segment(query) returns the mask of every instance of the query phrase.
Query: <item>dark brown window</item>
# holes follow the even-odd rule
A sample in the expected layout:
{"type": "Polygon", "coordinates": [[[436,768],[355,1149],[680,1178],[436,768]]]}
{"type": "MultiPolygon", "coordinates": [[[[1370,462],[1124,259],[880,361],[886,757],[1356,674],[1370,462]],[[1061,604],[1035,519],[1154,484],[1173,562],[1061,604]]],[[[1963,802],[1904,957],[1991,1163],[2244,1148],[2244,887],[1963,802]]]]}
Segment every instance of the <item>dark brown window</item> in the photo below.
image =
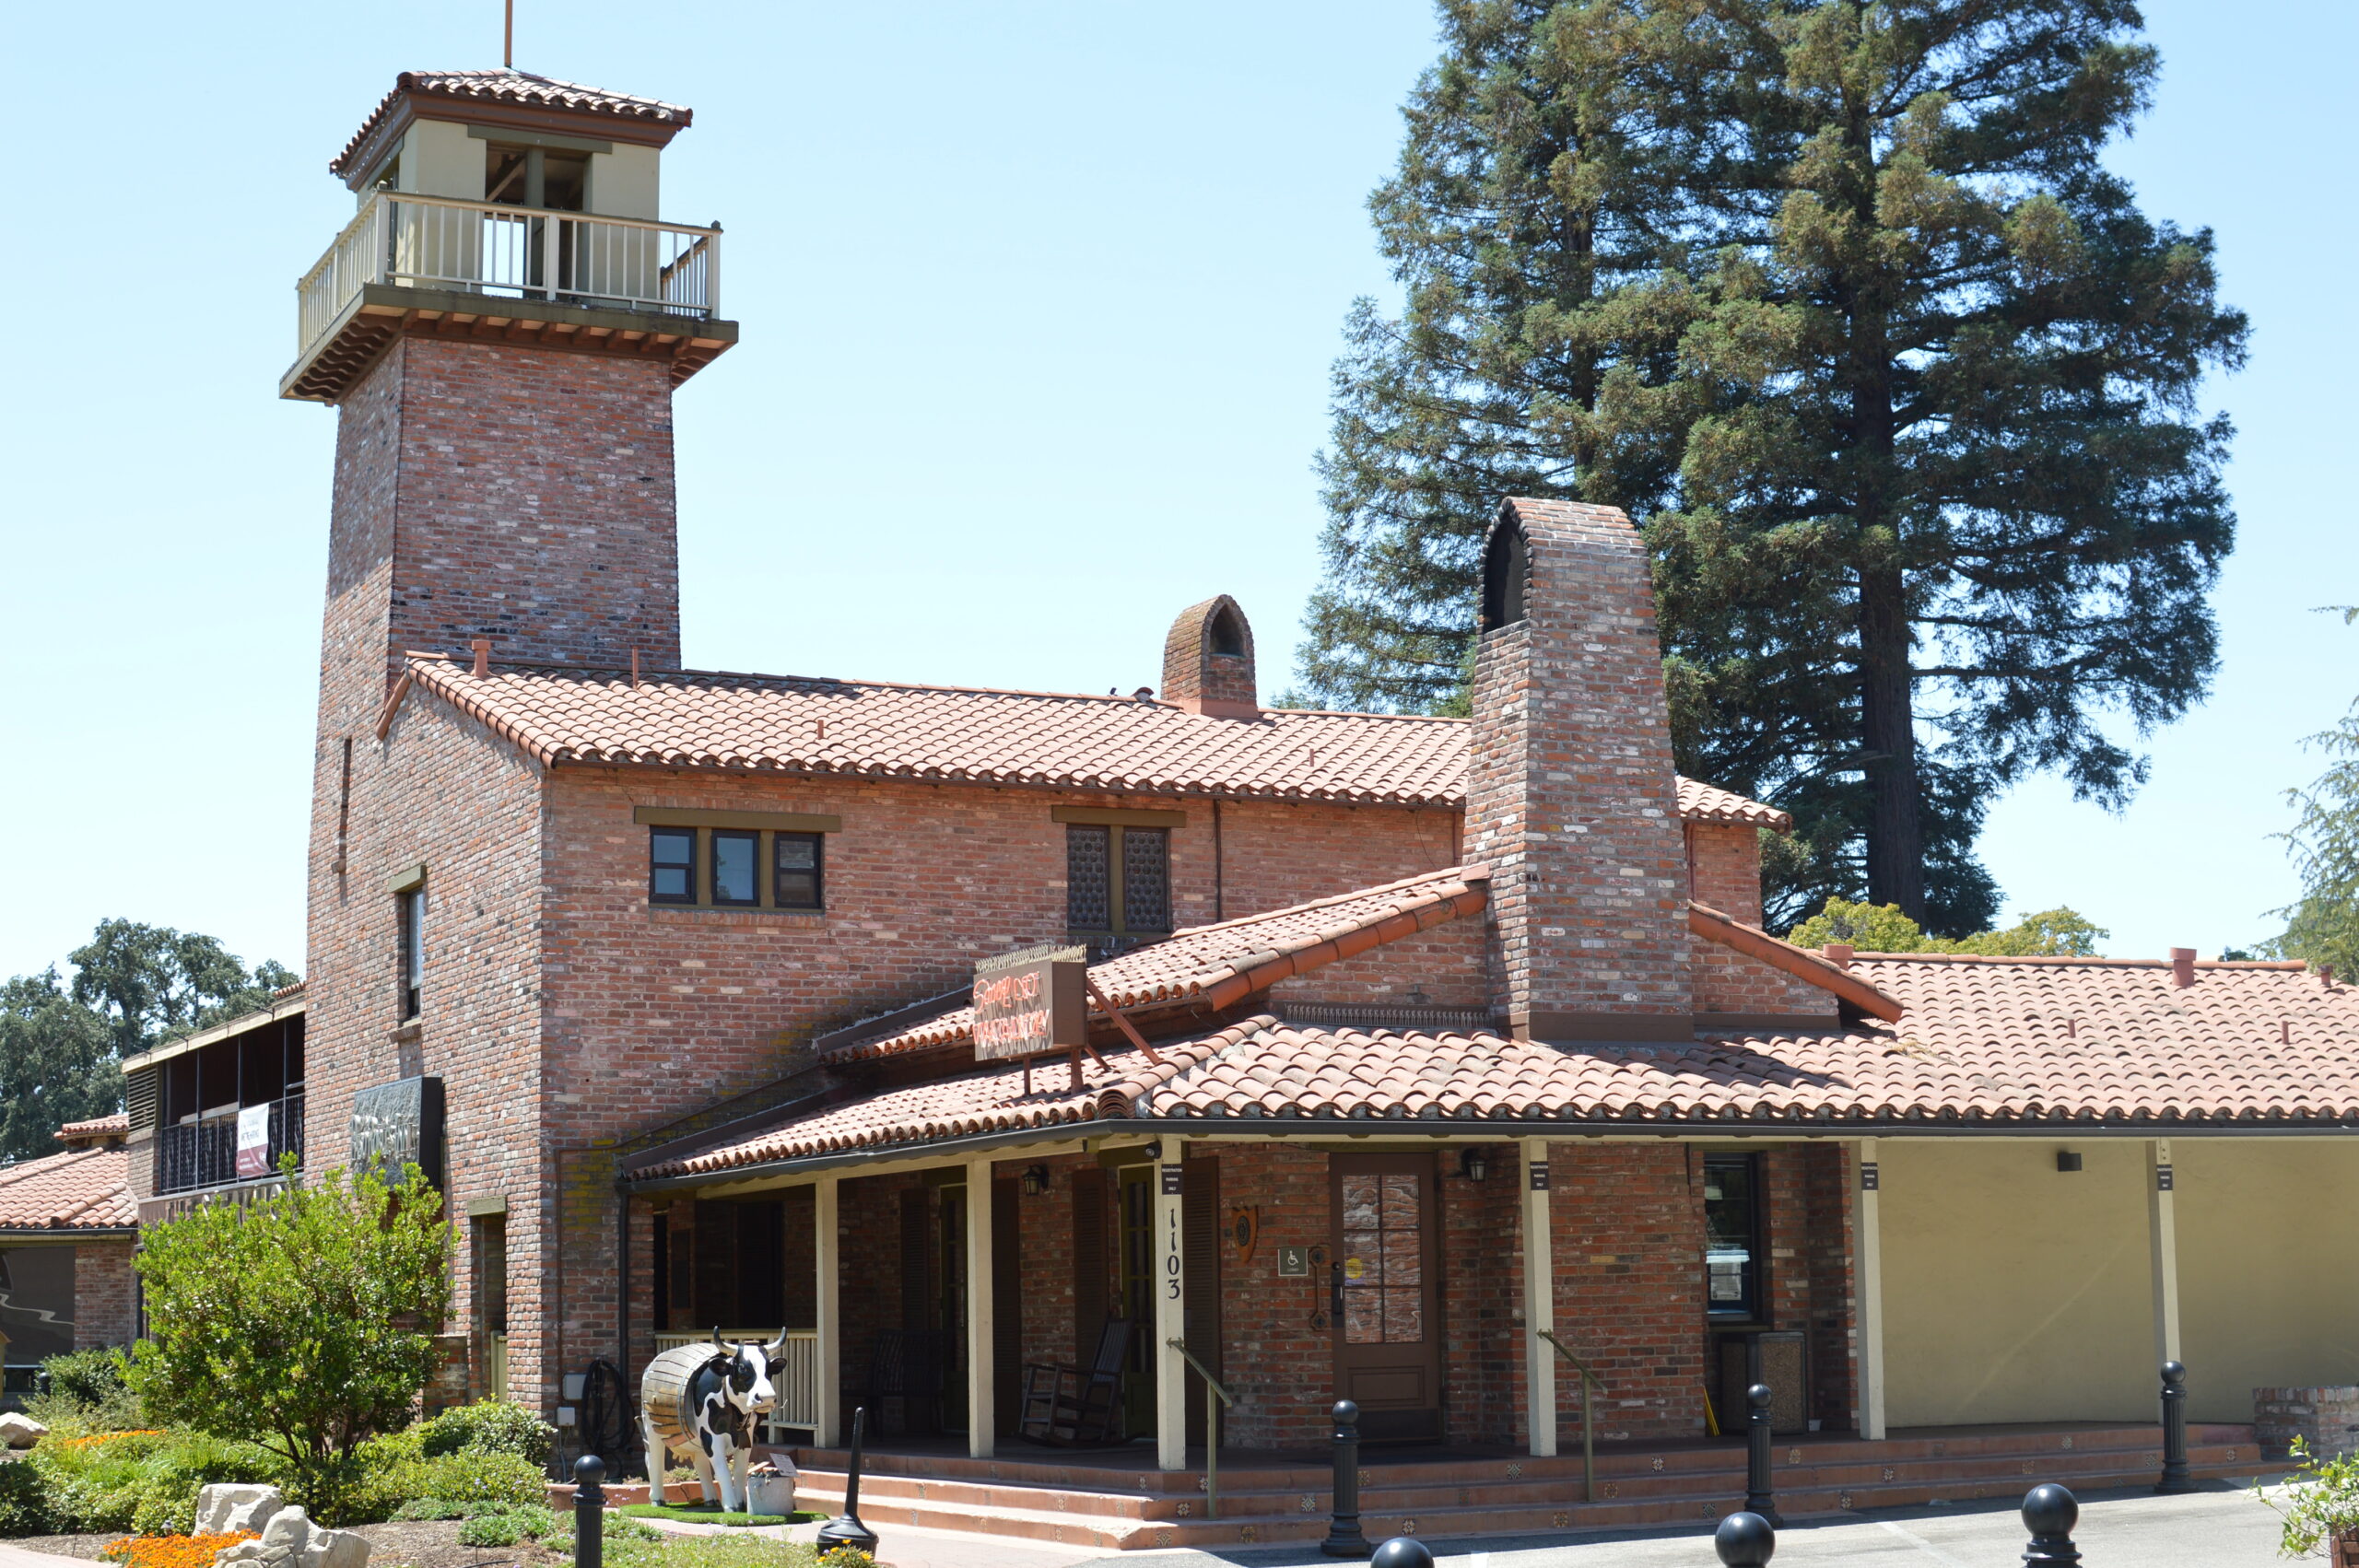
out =
{"type": "Polygon", "coordinates": [[[712,860],[712,902],[717,906],[755,907],[760,902],[757,885],[760,868],[758,834],[752,831],[714,829],[710,835],[712,860]]]}
{"type": "Polygon", "coordinates": [[[1763,1284],[1759,1168],[1756,1155],[1708,1155],[1704,1164],[1708,1309],[1712,1316],[1732,1320],[1760,1321],[1765,1302],[1763,1284]]]}
{"type": "Polygon", "coordinates": [[[697,872],[697,832],[694,828],[656,827],[650,829],[650,901],[653,903],[693,905],[698,901],[698,878],[697,872]]]}
{"type": "Polygon", "coordinates": [[[774,903],[780,908],[816,909],[822,908],[824,839],[822,833],[774,833],[774,903]]]}
{"type": "Polygon", "coordinates": [[[1068,930],[1077,937],[1104,940],[1117,945],[1140,938],[1161,936],[1172,930],[1168,829],[1137,826],[1071,825],[1067,828],[1068,930]]]}
{"type": "Polygon", "coordinates": [[[403,1022],[418,1017],[422,1007],[422,982],[425,961],[426,894],[423,887],[414,887],[397,894],[397,967],[398,1015],[403,1022]]]}
{"type": "Polygon", "coordinates": [[[652,904],[687,907],[814,911],[824,908],[824,833],[744,828],[657,825],[650,827],[649,901],[652,904]]]}

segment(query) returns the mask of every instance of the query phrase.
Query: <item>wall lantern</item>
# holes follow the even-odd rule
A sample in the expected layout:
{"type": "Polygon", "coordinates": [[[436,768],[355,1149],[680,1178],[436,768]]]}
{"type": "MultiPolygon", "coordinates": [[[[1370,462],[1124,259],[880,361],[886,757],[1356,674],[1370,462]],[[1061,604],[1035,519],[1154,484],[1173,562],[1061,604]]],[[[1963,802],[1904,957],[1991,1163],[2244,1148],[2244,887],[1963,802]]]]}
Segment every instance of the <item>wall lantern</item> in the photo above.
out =
{"type": "Polygon", "coordinates": [[[1020,1189],[1025,1197],[1038,1197],[1047,1193],[1050,1186],[1050,1176],[1047,1167],[1041,1164],[1034,1164],[1025,1168],[1020,1175],[1020,1189]]]}
{"type": "Polygon", "coordinates": [[[1479,1182],[1485,1180],[1489,1172],[1489,1162],[1486,1154],[1481,1149],[1467,1149],[1461,1152],[1459,1165],[1460,1176],[1471,1181],[1479,1182]]]}
{"type": "Polygon", "coordinates": [[[2083,1170],[2083,1154],[2077,1152],[2068,1151],[2058,1151],[2056,1156],[2056,1168],[2060,1173],[2075,1173],[2083,1170]]]}

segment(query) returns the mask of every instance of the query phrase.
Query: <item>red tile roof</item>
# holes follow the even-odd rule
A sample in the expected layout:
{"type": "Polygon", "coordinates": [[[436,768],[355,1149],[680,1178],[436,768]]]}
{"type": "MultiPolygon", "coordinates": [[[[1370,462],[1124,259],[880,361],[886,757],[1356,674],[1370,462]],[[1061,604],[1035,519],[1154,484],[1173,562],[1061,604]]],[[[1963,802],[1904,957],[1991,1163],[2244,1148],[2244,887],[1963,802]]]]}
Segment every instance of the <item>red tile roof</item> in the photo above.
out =
{"type": "Polygon", "coordinates": [[[650,99],[612,92],[511,69],[402,72],[393,90],[382,99],[328,168],[339,179],[351,171],[352,158],[405,97],[512,104],[527,108],[559,109],[686,128],[692,122],[692,110],[650,99]]]}
{"type": "MultiPolygon", "coordinates": [[[[1463,802],[1468,723],[1456,719],[1273,709],[1251,720],[1195,714],[1161,702],[1124,697],[694,672],[648,676],[635,688],[621,672],[496,664],[486,679],[448,659],[413,654],[407,667],[416,684],[476,718],[544,764],[641,765],[998,785],[1037,785],[1123,793],[1460,808],[1463,802]]],[[[1688,779],[1678,782],[1682,813],[1702,820],[1790,826],[1786,813],[1688,779]]]]}
{"type": "Polygon", "coordinates": [[[1871,1016],[1895,1023],[1904,1016],[1903,1004],[1821,954],[1768,934],[1759,927],[1746,924],[1706,905],[1689,901],[1687,922],[1690,933],[1764,962],[1851,1003],[1871,1016]]]}
{"type": "Polygon", "coordinates": [[[0,1235],[10,1231],[80,1231],[130,1228],[135,1222],[135,1206],[128,1189],[128,1153],[123,1148],[84,1147],[0,1167],[0,1235]]]}
{"type": "Polygon", "coordinates": [[[1159,1042],[1160,1067],[1132,1048],[1109,1050],[1075,1094],[1064,1066],[1037,1074],[1031,1096],[1013,1065],[887,1090],[791,1120],[753,1137],[637,1173],[641,1177],[690,1175],[833,1153],[1100,1119],[1282,1122],[1310,1118],[1680,1126],[1774,1125],[1855,1131],[1944,1125],[2026,1132],[2095,1126],[2359,1127],[2359,993],[2283,965],[2201,965],[2193,988],[2176,988],[2167,964],[2095,960],[1980,960],[1907,954],[1862,961],[1854,970],[1907,1008],[1897,1026],[1703,1037],[1694,1042],[1534,1044],[1484,1030],[1421,1032],[1289,1024],[1264,1015],[1189,1040],[1159,1042]]]}
{"type": "MultiPolygon", "coordinates": [[[[1259,915],[1178,931],[1169,938],[1091,966],[1088,975],[1108,1000],[1125,1011],[1154,1002],[1200,1000],[1212,1008],[1225,1008],[1292,975],[1304,974],[1481,909],[1486,898],[1488,868],[1474,866],[1449,869],[1259,915]]],[[[829,1052],[829,1060],[842,1060],[899,1054],[970,1037],[972,1009],[960,1008],[905,1030],[829,1052]]]]}
{"type": "Polygon", "coordinates": [[[110,1138],[121,1138],[127,1135],[129,1128],[127,1113],[116,1113],[106,1117],[67,1123],[59,1128],[53,1136],[59,1142],[68,1144],[85,1143],[110,1138]]]}

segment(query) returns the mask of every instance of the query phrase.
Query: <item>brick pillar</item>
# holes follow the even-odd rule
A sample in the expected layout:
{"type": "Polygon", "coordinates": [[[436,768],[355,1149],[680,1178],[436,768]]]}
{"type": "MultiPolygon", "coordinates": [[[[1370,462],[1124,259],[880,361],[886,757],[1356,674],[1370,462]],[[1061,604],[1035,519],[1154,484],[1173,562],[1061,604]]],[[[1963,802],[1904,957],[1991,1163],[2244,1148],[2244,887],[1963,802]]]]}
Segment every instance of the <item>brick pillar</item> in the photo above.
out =
{"type": "Polygon", "coordinates": [[[74,1348],[77,1351],[95,1347],[129,1345],[135,1335],[133,1243],[127,1240],[77,1244],[74,1248],[74,1348]]]}
{"type": "Polygon", "coordinates": [[[1615,509],[1518,499],[1504,503],[1486,546],[1485,612],[1474,677],[1464,858],[1492,866],[1493,995],[1519,1038],[1560,1039],[1692,1038],[1694,1008],[1684,909],[1687,876],[1647,551],[1629,521],[1615,509]]]}

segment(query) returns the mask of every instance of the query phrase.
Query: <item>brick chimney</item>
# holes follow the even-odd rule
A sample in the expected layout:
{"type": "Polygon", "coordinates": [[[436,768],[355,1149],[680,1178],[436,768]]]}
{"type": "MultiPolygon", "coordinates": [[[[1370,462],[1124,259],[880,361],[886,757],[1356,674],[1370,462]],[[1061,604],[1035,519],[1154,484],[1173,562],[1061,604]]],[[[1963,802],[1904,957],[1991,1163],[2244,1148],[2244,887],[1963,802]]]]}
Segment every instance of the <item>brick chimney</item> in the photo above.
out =
{"type": "Polygon", "coordinates": [[[1694,1007],[1684,905],[1685,863],[1648,553],[1625,516],[1614,509],[1526,498],[1504,502],[1485,544],[1482,629],[1473,681],[1472,747],[1462,856],[1492,867],[1492,997],[1519,1037],[1558,1040],[1692,1038],[1694,1007]]]}
{"type": "Polygon", "coordinates": [[[1190,607],[1178,615],[1167,635],[1161,698],[1192,712],[1229,718],[1259,718],[1260,712],[1250,626],[1236,602],[1225,593],[1190,607]]]}

